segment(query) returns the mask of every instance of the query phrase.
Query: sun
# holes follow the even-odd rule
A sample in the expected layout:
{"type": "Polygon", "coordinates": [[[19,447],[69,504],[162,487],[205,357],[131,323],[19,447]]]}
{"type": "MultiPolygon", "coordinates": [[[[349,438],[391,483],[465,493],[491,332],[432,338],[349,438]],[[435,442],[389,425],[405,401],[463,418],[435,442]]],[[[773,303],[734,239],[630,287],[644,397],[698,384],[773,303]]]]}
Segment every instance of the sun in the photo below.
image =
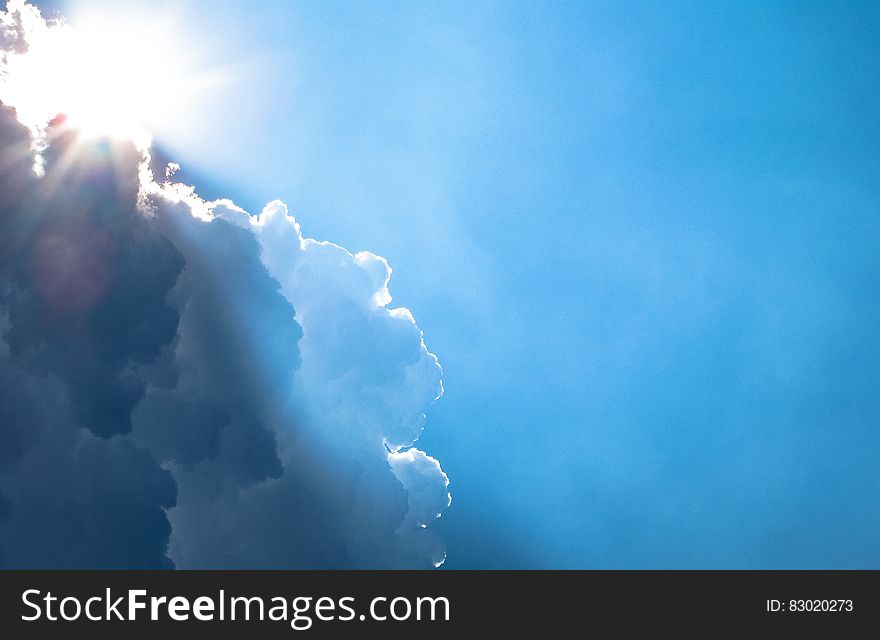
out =
{"type": "Polygon", "coordinates": [[[165,116],[163,101],[159,98],[165,88],[156,79],[163,78],[162,66],[150,59],[151,46],[137,30],[119,29],[119,25],[95,24],[84,27],[64,29],[47,53],[49,68],[46,75],[54,76],[44,99],[67,118],[67,123],[85,135],[137,139],[147,134],[149,121],[165,116]]]}
{"type": "Polygon", "coordinates": [[[92,15],[74,16],[74,22],[38,23],[28,37],[28,51],[7,61],[7,73],[3,80],[1,99],[17,108],[20,120],[34,127],[42,126],[59,115],[83,136],[133,140],[140,145],[147,144],[151,133],[170,119],[179,118],[185,113],[189,95],[200,87],[200,78],[193,68],[186,43],[170,20],[154,15],[138,15],[131,12],[110,13],[103,11],[92,15]]]}

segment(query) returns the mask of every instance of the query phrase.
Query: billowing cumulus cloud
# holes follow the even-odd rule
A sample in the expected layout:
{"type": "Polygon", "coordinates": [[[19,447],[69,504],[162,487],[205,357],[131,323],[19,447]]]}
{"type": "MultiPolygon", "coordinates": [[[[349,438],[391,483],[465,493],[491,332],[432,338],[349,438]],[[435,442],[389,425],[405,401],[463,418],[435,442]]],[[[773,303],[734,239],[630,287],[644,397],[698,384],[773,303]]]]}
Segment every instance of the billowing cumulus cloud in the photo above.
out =
{"type": "MultiPolygon", "coordinates": [[[[131,144],[83,140],[60,121],[45,128],[45,149],[35,144],[33,123],[20,123],[13,105],[0,108],[0,422],[0,565],[8,567],[424,567],[441,564],[446,551],[429,526],[449,506],[448,480],[436,460],[413,447],[425,424],[425,410],[442,394],[441,369],[409,311],[392,307],[388,286],[392,271],[383,257],[305,238],[284,204],[275,201],[253,216],[228,201],[207,202],[160,167],[149,170],[149,158],[131,144]],[[44,175],[34,173],[34,149],[39,149],[44,175]]],[[[6,56],[29,55],[21,2],[0,17],[0,44],[6,56]]]]}

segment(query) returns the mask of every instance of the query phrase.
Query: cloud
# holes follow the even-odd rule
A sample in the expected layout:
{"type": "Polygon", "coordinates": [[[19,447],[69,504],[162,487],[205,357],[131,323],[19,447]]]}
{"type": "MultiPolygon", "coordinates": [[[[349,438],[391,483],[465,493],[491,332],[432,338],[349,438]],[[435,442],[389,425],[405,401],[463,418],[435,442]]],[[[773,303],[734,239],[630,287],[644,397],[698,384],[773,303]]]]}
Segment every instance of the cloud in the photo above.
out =
{"type": "Polygon", "coordinates": [[[177,313],[163,301],[176,280],[183,262],[173,248],[137,211],[137,155],[124,145],[107,150],[78,148],[76,162],[61,161],[76,143],[67,135],[52,136],[44,178],[34,176],[29,133],[7,106],[0,108],[0,146],[3,150],[0,178],[0,235],[3,239],[3,260],[0,264],[0,382],[5,393],[0,398],[0,522],[0,548],[4,567],[171,567],[166,552],[171,527],[164,511],[175,503],[176,487],[171,474],[158,465],[151,454],[121,435],[131,430],[131,411],[143,396],[147,382],[137,369],[154,358],[176,333],[177,313]]]}
{"type": "Polygon", "coordinates": [[[8,4],[7,11],[0,13],[0,61],[6,62],[7,53],[23,54],[27,52],[28,48],[26,34],[26,24],[40,21],[38,12],[33,6],[13,1],[8,4]]]}
{"type": "MultiPolygon", "coordinates": [[[[22,125],[11,107],[0,110],[0,381],[7,392],[0,399],[0,565],[10,567],[427,567],[442,564],[446,551],[429,526],[449,506],[448,480],[437,461],[413,447],[425,425],[427,408],[442,395],[441,369],[409,310],[391,307],[389,264],[379,256],[305,238],[284,204],[275,201],[253,216],[228,201],[204,202],[192,187],[153,178],[148,159],[131,144],[81,140],[61,122],[47,127],[41,156],[46,175],[34,174],[34,131],[22,125]]],[[[18,2],[0,17],[0,47],[11,55],[25,55],[15,11],[31,11],[18,2]]]]}
{"type": "Polygon", "coordinates": [[[425,424],[425,409],[442,394],[441,371],[408,310],[388,308],[390,269],[384,259],[369,253],[352,254],[338,245],[306,239],[282,202],[271,202],[259,216],[251,216],[228,201],[205,202],[181,184],[153,185],[150,200],[158,227],[183,251],[187,265],[179,287],[190,292],[213,290],[219,301],[236,306],[217,316],[227,327],[206,332],[203,316],[218,304],[185,303],[175,357],[188,378],[177,382],[177,390],[155,389],[139,408],[135,436],[156,450],[168,451],[177,434],[156,431],[156,412],[175,411],[197,416],[201,405],[232,419],[213,442],[215,456],[196,466],[182,451],[172,461],[181,496],[173,512],[172,556],[182,566],[426,566],[443,562],[444,546],[420,525],[432,522],[448,505],[447,479],[435,462],[425,465],[425,455],[395,453],[412,446],[425,424]],[[249,440],[267,428],[277,446],[278,469],[257,440],[249,440]],[[261,477],[230,471],[262,462],[267,465],[261,477]],[[198,392],[205,377],[216,377],[207,388],[220,391],[212,399],[198,392]],[[243,546],[241,540],[258,540],[258,544],[243,546]],[[242,369],[256,367],[243,377],[242,369]]]}

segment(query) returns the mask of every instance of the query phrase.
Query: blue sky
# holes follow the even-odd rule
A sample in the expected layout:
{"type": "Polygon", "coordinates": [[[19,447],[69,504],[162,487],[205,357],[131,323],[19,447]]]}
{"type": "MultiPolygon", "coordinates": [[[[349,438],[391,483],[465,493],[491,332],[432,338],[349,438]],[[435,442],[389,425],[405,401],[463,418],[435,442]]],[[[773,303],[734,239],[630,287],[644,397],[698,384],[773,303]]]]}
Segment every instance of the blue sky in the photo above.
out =
{"type": "Polygon", "coordinates": [[[449,546],[447,567],[664,568],[877,568],[880,525],[880,387],[878,215],[880,206],[878,5],[870,3],[430,3],[236,2],[190,2],[184,12],[187,29],[220,64],[238,65],[239,73],[186,129],[159,130],[159,142],[207,196],[229,196],[256,213],[270,198],[284,199],[308,236],[385,256],[395,270],[390,289],[396,303],[410,308],[443,366],[446,394],[431,411],[420,447],[439,459],[452,481],[453,506],[438,525],[449,546]]]}

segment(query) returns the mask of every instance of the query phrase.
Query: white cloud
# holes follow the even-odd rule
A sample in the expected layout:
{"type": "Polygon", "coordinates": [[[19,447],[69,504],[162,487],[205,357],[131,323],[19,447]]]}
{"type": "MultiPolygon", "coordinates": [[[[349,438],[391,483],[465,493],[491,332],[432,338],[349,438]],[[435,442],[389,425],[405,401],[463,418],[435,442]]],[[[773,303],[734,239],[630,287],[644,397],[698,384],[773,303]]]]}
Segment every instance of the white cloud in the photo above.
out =
{"type": "MultiPolygon", "coordinates": [[[[298,224],[281,201],[270,202],[258,216],[252,216],[229,201],[203,202],[194,191],[179,184],[149,185],[159,227],[183,253],[188,264],[205,252],[219,251],[228,258],[213,276],[225,279],[242,268],[237,261],[249,259],[246,251],[215,246],[208,229],[225,224],[237,229],[241,247],[254,239],[261,263],[295,313],[302,335],[298,342],[299,360],[289,362],[289,396],[274,395],[276,405],[253,409],[277,437],[282,474],[261,479],[256,485],[211,497],[224,506],[215,509],[249,514],[249,519],[263,520],[248,501],[267,501],[283,509],[284,493],[300,490],[302,484],[324,484],[327,502],[347,505],[330,519],[341,530],[350,562],[360,566],[418,566],[441,563],[446,555],[441,541],[425,528],[449,506],[448,480],[437,461],[413,447],[426,423],[425,411],[443,394],[440,363],[428,349],[411,313],[406,308],[392,308],[388,286],[392,271],[385,259],[369,252],[352,253],[335,244],[304,238],[298,224]],[[339,480],[353,474],[354,479],[341,484],[339,480]],[[312,475],[327,474],[321,481],[312,475]]],[[[175,474],[181,489],[179,506],[173,513],[172,554],[180,566],[208,566],[226,551],[207,551],[196,542],[205,534],[193,521],[211,520],[215,535],[224,529],[205,510],[206,493],[193,488],[206,481],[198,476],[220,472],[210,461],[175,474]]],[[[184,371],[200,377],[199,367],[214,366],[200,362],[196,321],[190,319],[187,303],[182,303],[181,338],[175,349],[184,371]]],[[[225,532],[231,538],[248,534],[236,525],[225,532]]],[[[242,550],[233,562],[248,566],[247,552],[242,550]]],[[[144,400],[147,407],[156,401],[158,391],[144,400]]],[[[219,459],[228,458],[221,441],[219,459]]],[[[259,313],[259,308],[247,304],[247,310],[259,313]]],[[[184,373],[180,383],[191,384],[184,373]]],[[[187,283],[189,266],[181,278],[187,283]]]]}

